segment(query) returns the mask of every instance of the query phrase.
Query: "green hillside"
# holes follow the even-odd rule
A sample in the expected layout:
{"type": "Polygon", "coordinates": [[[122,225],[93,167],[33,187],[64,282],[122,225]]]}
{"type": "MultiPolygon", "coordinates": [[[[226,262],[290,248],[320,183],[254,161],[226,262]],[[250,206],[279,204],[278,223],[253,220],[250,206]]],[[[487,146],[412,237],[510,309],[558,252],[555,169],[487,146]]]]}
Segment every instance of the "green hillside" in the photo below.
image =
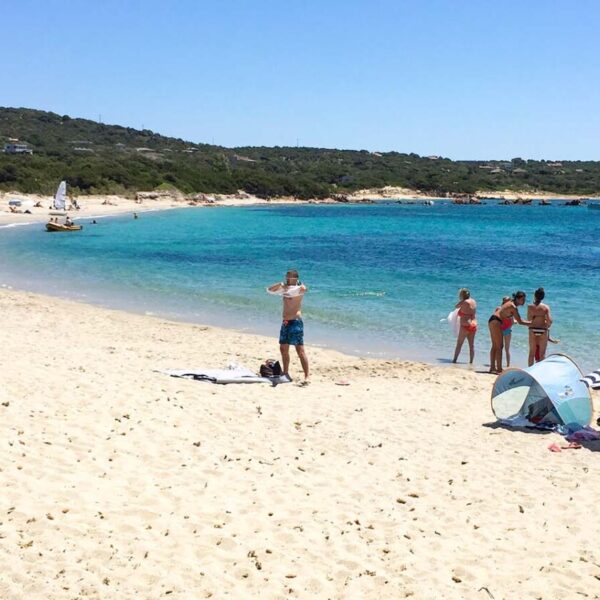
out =
{"type": "Polygon", "coordinates": [[[510,161],[460,161],[393,152],[377,153],[365,151],[291,147],[257,147],[227,148],[166,137],[148,130],[139,130],[30,109],[0,108],[0,148],[14,139],[25,142],[33,149],[33,155],[16,155],[0,153],[0,189],[49,194],[53,193],[59,180],[66,179],[76,194],[107,193],[125,194],[172,185],[186,193],[233,193],[240,189],[263,197],[282,196],[316,198],[352,192],[358,189],[397,186],[417,189],[439,195],[449,192],[472,193],[480,189],[527,191],[544,190],[558,194],[597,195],[600,191],[600,161],[534,161],[517,158],[510,161]]]}

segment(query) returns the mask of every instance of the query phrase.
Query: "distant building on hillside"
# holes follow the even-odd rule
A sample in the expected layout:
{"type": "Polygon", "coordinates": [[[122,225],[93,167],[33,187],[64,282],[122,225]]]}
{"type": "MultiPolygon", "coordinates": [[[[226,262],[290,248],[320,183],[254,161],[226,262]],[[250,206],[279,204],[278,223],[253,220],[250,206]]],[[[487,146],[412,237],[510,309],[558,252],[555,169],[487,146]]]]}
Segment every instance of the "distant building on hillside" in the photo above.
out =
{"type": "Polygon", "coordinates": [[[252,159],[250,157],[239,155],[234,155],[237,160],[240,161],[245,162],[249,162],[253,163],[258,161],[254,159],[252,159]]]}
{"type": "Polygon", "coordinates": [[[29,155],[33,154],[33,151],[26,143],[13,141],[13,142],[4,145],[4,153],[9,154],[29,154],[29,155]]]}

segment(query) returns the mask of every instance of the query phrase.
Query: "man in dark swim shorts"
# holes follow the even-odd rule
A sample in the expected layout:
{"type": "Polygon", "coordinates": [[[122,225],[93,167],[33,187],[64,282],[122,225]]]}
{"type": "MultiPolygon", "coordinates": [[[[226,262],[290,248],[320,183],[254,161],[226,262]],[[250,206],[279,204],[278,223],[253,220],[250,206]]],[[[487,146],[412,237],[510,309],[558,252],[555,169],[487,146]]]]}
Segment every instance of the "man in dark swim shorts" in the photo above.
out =
{"type": "Polygon", "coordinates": [[[291,320],[283,320],[280,331],[279,340],[280,345],[286,345],[303,346],[304,344],[303,338],[304,332],[302,319],[299,318],[291,320]]]}
{"type": "Polygon", "coordinates": [[[307,291],[307,287],[300,282],[298,272],[294,270],[287,271],[285,282],[276,283],[266,289],[269,293],[283,296],[283,321],[281,326],[279,338],[280,350],[282,358],[282,367],[284,375],[288,375],[290,360],[289,348],[291,344],[295,347],[304,372],[304,384],[308,384],[309,376],[309,365],[304,346],[304,331],[301,310],[301,306],[304,295],[307,291]]]}

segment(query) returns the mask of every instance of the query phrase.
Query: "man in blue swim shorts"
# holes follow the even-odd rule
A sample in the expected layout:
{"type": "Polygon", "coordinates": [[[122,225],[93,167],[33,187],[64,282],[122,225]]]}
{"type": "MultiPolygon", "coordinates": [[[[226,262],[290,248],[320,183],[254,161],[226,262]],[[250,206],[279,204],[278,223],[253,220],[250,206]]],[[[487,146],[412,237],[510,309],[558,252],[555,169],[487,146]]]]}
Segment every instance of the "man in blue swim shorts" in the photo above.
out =
{"type": "Polygon", "coordinates": [[[280,331],[279,341],[282,360],[282,368],[284,375],[289,375],[290,354],[289,349],[290,345],[294,345],[304,372],[304,384],[308,384],[309,376],[309,365],[304,346],[304,332],[301,311],[302,300],[308,288],[300,282],[298,271],[289,269],[284,282],[277,283],[267,288],[269,293],[283,296],[283,320],[280,331]]]}

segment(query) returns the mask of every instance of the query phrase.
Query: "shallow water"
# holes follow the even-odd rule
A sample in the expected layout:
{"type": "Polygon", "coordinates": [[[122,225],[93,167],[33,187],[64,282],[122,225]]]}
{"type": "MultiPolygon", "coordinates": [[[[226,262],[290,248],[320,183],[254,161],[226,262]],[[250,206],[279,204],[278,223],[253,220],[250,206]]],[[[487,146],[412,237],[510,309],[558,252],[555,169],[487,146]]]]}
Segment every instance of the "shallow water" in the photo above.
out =
{"type": "MultiPolygon", "coordinates": [[[[478,363],[486,363],[489,346],[487,319],[503,296],[523,288],[531,297],[535,288],[544,285],[555,321],[553,333],[562,343],[549,349],[570,354],[587,368],[598,368],[600,340],[600,269],[599,212],[560,206],[456,206],[444,203],[433,206],[403,205],[391,202],[372,205],[315,205],[261,206],[242,208],[186,209],[143,214],[137,221],[128,216],[99,220],[97,226],[85,222],[83,233],[48,234],[39,226],[0,229],[0,283],[119,308],[277,335],[281,300],[265,294],[265,286],[281,280],[287,268],[295,266],[310,289],[305,301],[306,341],[361,354],[444,361],[452,355],[454,341],[447,326],[439,321],[454,307],[458,287],[469,287],[479,306],[478,363]]],[[[517,361],[522,363],[527,342],[527,329],[515,325],[512,343],[517,361]]]]}

